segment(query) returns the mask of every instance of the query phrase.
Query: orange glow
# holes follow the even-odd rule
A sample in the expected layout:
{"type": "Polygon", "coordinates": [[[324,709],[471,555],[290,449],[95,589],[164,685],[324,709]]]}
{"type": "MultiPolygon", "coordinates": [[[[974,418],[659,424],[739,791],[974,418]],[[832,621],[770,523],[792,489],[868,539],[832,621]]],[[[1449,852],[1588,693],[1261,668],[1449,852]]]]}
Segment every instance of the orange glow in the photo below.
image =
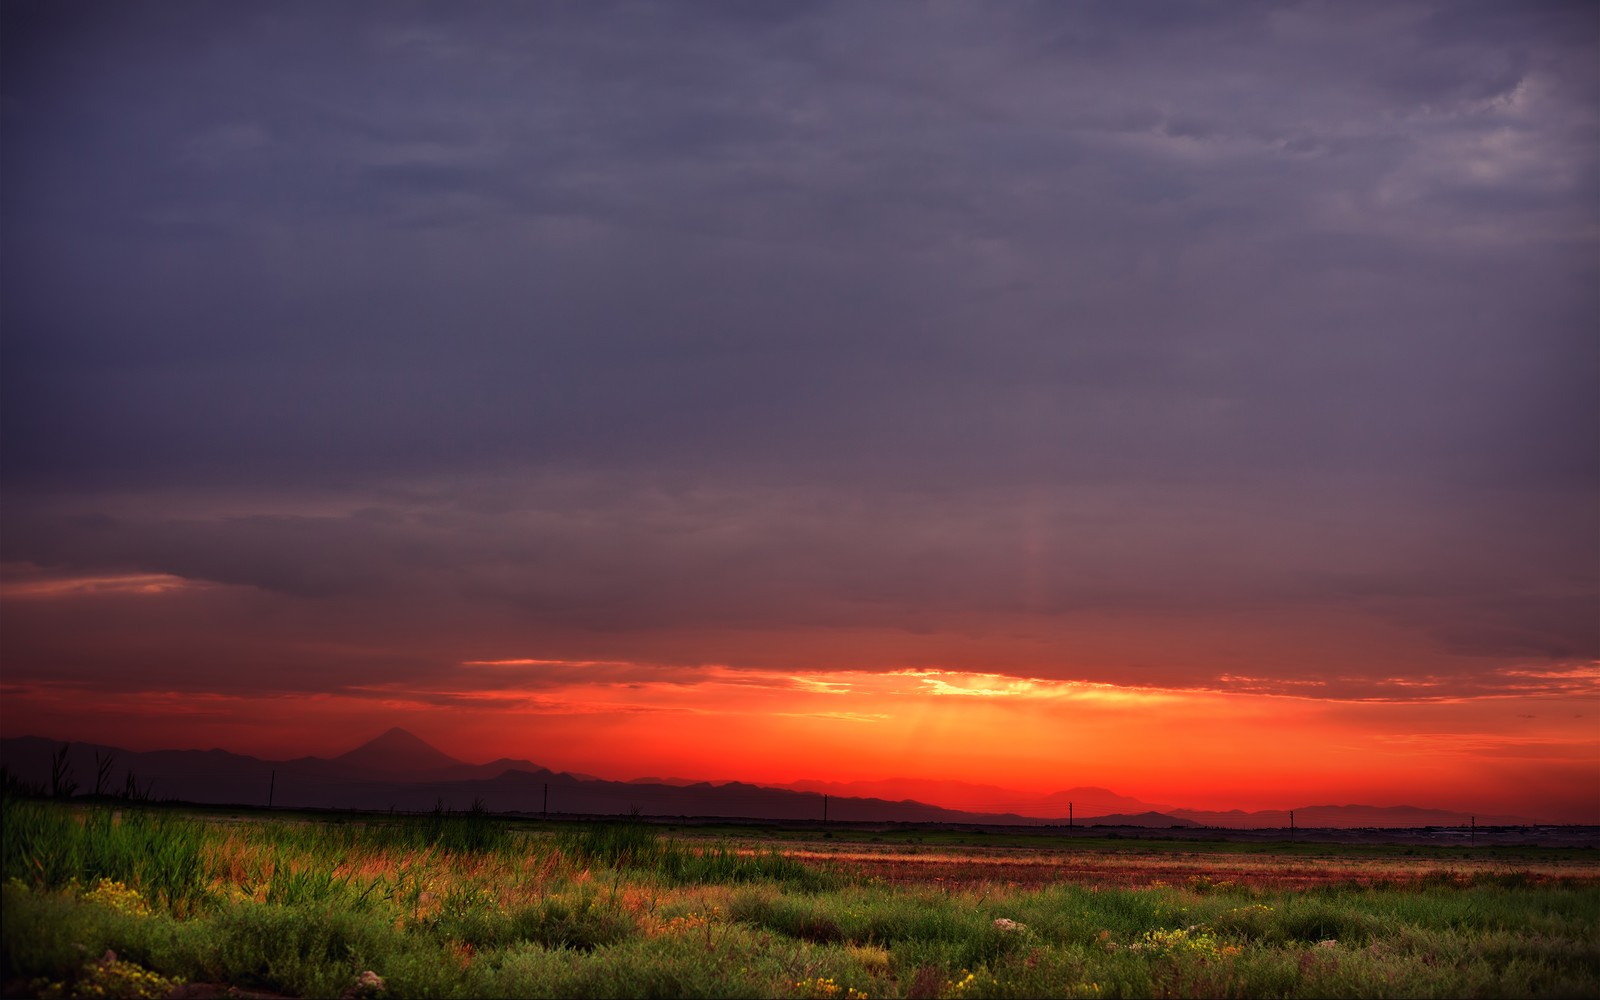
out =
{"type": "MultiPolygon", "coordinates": [[[[920,634],[881,629],[554,634],[535,649],[456,614],[443,629],[418,605],[413,616],[350,602],[337,622],[310,602],[160,574],[66,575],[14,564],[4,568],[4,734],[106,743],[134,750],[217,747],[268,758],[338,754],[397,724],[466,762],[518,757],[555,769],[621,779],[649,776],[754,782],[928,780],[989,785],[1037,796],[1092,785],[1157,806],[1206,809],[1280,809],[1323,804],[1409,805],[1571,822],[1600,822],[1600,663],[1551,661],[1448,670],[1448,663],[1390,654],[1372,673],[1351,679],[1332,663],[1236,656],[1234,667],[1158,656],[1154,626],[1121,642],[1119,622],[1086,645],[1011,629],[1018,621],[920,634]],[[1238,664],[1291,662],[1294,669],[1250,670],[1238,664]],[[1134,668],[1108,669],[1114,644],[1134,668]],[[694,649],[726,653],[718,662],[696,662],[694,649]]],[[[1250,643],[1275,634],[1288,649],[1294,622],[1236,629],[1250,643]]],[[[1228,652],[1222,623],[1173,632],[1228,652]]],[[[915,795],[934,804],[971,808],[955,790],[915,795]]]]}
{"type": "Polygon", "coordinates": [[[113,704],[61,685],[8,690],[8,714],[24,714],[43,732],[115,742],[137,749],[174,745],[171,726],[180,723],[186,746],[217,746],[260,755],[335,754],[392,724],[407,726],[461,759],[525,758],[552,768],[615,778],[658,776],[773,783],[801,780],[939,779],[996,785],[1038,795],[1081,785],[1100,786],[1159,805],[1208,809],[1290,808],[1315,804],[1417,805],[1568,821],[1593,820],[1591,777],[1600,749],[1592,719],[1593,687],[1580,695],[1442,700],[1432,702],[1344,701],[1211,690],[1159,689],[917,667],[889,671],[763,672],[716,666],[662,669],[625,662],[521,658],[463,663],[452,685],[375,684],[331,694],[264,699],[156,691],[131,693],[113,704]]]}

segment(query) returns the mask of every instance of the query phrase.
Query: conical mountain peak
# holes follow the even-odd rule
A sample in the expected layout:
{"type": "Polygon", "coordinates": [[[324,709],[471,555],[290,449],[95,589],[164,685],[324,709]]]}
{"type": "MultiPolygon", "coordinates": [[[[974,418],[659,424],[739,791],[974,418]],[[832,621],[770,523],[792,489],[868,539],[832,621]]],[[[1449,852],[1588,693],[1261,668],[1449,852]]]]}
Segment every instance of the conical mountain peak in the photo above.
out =
{"type": "Polygon", "coordinates": [[[403,728],[393,727],[377,737],[346,753],[333,759],[337,762],[361,771],[407,777],[426,776],[459,766],[462,762],[449,756],[403,728]]]}

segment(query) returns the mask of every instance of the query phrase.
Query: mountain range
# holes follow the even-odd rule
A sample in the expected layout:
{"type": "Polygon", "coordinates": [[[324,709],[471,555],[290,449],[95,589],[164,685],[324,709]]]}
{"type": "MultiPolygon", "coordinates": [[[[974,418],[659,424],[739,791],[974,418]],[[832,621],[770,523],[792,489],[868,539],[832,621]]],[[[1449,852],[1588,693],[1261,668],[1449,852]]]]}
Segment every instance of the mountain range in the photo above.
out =
{"type": "MultiPolygon", "coordinates": [[[[1289,810],[1216,812],[1151,804],[1098,787],[1077,787],[1042,796],[989,785],[922,779],[840,782],[802,781],[780,786],[673,778],[643,778],[620,782],[553,770],[526,760],[503,758],[479,765],[459,761],[402,728],[394,728],[334,758],[303,757],[275,762],[216,749],[139,752],[84,743],[70,743],[66,760],[81,793],[93,792],[100,762],[112,761],[100,792],[120,793],[131,783],[152,798],[215,804],[341,809],[423,811],[438,806],[462,810],[477,802],[494,812],[611,815],[638,811],[645,815],[806,821],[826,818],[839,821],[1043,825],[1076,825],[1258,829],[1290,826],[1289,810]],[[936,799],[947,805],[932,805],[921,798],[936,799]]],[[[1465,814],[1406,806],[1325,805],[1294,809],[1294,825],[1305,828],[1461,826],[1470,820],[1465,814]]],[[[13,780],[49,788],[53,758],[63,743],[37,737],[0,738],[0,760],[13,780]]],[[[1530,825],[1530,820],[1508,816],[1477,816],[1478,825],[1530,825]]]]}

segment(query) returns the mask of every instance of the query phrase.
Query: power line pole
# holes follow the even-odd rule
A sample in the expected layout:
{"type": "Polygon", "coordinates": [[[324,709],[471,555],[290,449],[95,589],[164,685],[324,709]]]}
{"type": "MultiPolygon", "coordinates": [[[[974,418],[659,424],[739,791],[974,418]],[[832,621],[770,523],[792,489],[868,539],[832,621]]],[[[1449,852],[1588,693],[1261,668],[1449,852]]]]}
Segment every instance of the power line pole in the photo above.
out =
{"type": "Polygon", "coordinates": [[[271,810],[273,803],[275,792],[275,769],[272,770],[269,782],[269,800],[267,808],[271,810]]]}

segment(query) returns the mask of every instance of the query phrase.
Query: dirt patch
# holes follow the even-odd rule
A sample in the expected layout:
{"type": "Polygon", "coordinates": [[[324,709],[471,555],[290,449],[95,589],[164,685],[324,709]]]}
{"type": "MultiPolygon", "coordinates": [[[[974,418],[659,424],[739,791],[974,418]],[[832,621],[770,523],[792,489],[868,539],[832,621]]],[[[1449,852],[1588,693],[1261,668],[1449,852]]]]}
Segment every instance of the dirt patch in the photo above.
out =
{"type": "Polygon", "coordinates": [[[1309,888],[1334,885],[1470,884],[1479,882],[1518,885],[1551,884],[1600,885],[1600,863],[1561,862],[1511,865],[1501,861],[1325,858],[1250,856],[1221,853],[1158,853],[1009,851],[997,849],[912,853],[893,848],[878,850],[855,846],[835,851],[798,848],[784,853],[806,862],[825,864],[861,877],[874,878],[890,884],[925,884],[954,890],[986,885],[1033,888],[1062,883],[1120,887],[1146,887],[1163,884],[1205,890],[1225,883],[1258,888],[1309,888]]]}

